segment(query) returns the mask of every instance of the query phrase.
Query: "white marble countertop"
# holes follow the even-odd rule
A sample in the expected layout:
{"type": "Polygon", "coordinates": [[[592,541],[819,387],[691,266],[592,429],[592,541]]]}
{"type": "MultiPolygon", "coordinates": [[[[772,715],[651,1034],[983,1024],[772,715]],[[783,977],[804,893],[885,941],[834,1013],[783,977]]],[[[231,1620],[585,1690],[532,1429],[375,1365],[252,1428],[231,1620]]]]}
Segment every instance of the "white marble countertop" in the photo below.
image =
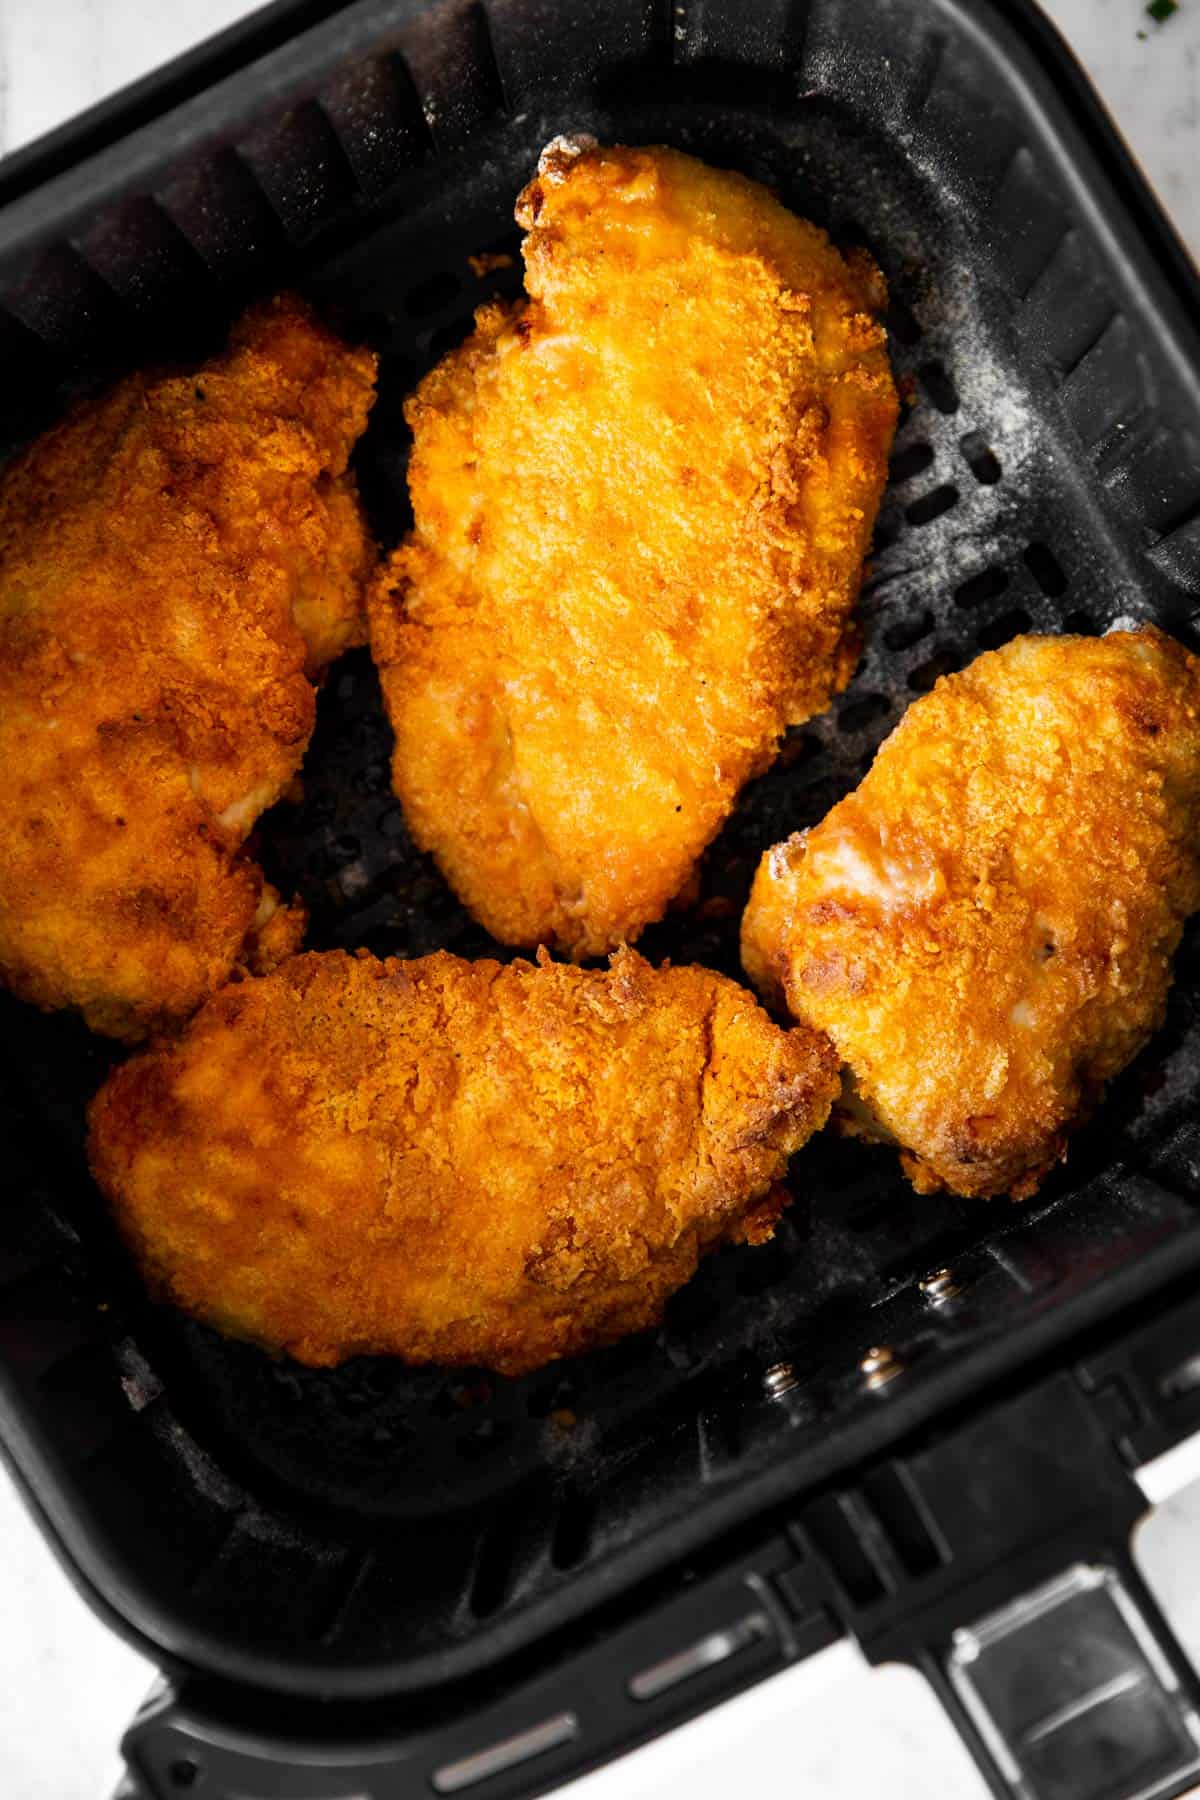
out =
{"type": "MultiPolygon", "coordinates": [[[[569,1800],[647,1800],[685,1784],[692,1800],[721,1800],[735,1784],[764,1797],[807,1794],[826,1800],[922,1800],[939,1791],[957,1800],[984,1800],[984,1788],[919,1677],[899,1668],[866,1675],[847,1646],[823,1664],[816,1680],[802,1670],[786,1673],[683,1730],[564,1791],[569,1800]]],[[[154,1671],[92,1616],[61,1572],[0,1468],[0,1795],[5,1800],[106,1800],[116,1782],[116,1740],[148,1688],[154,1671]]],[[[11,150],[249,11],[240,0],[0,0],[0,151],[11,150]]],[[[1200,0],[1186,0],[1162,28],[1145,16],[1142,0],[1047,0],[1046,8],[1082,60],[1193,254],[1200,260],[1200,0]]],[[[1159,1509],[1142,1534],[1144,1565],[1185,1644],[1200,1659],[1200,1584],[1184,1579],[1200,1542],[1199,1483],[1159,1509]]]]}

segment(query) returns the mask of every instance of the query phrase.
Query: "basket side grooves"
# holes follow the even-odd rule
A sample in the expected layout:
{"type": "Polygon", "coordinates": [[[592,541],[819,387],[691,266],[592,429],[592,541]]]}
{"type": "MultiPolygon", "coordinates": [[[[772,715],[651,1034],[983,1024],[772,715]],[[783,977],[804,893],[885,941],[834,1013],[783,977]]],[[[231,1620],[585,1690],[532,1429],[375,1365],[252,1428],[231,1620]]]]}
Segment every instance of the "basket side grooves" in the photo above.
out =
{"type": "Polygon", "coordinates": [[[10,312],[36,336],[73,363],[104,349],[124,336],[130,324],[128,313],[115,293],[73,245],[64,241],[45,251],[5,291],[4,302],[10,312]]]}
{"type": "Polygon", "coordinates": [[[909,118],[915,119],[921,116],[934,95],[946,52],[947,40],[944,33],[935,31],[925,36],[919,43],[904,97],[904,107],[909,118]]]}
{"type": "Polygon", "coordinates": [[[674,9],[673,0],[642,0],[641,17],[641,33],[645,50],[652,65],[660,67],[670,66],[674,55],[674,9]]]}
{"type": "Polygon", "coordinates": [[[432,137],[407,65],[398,54],[387,54],[352,66],[322,91],[323,107],[360,189],[370,198],[386,191],[403,171],[426,159],[433,151],[432,137]]]}
{"type": "Polygon", "coordinates": [[[611,0],[603,6],[563,6],[556,0],[488,0],[487,13],[489,48],[509,111],[518,111],[544,91],[549,71],[562,93],[589,87],[594,81],[597,69],[630,66],[645,56],[646,45],[660,40],[667,46],[670,0],[611,0]]]}
{"type": "Polygon", "coordinates": [[[156,319],[167,309],[198,310],[217,306],[212,271],[162,205],[151,198],[140,198],[109,210],[75,240],[77,248],[89,265],[122,300],[140,314],[156,319]]]}
{"type": "Polygon", "coordinates": [[[314,99],[294,108],[246,137],[238,147],[291,241],[301,243],[341,217],[358,190],[354,172],[320,103],[314,99]]]}
{"type": "Polygon", "coordinates": [[[1059,250],[1070,228],[1070,221],[1046,191],[1039,165],[1030,147],[1024,143],[1016,148],[995,194],[988,218],[989,237],[1003,256],[1014,297],[1019,302],[1027,298],[1059,250]]]}
{"type": "Polygon", "coordinates": [[[771,71],[795,70],[802,64],[812,0],[760,0],[755,6],[745,6],[738,0],[687,0],[686,7],[676,4],[672,9],[672,32],[677,60],[684,64],[700,61],[753,65],[757,69],[771,71]]]}
{"type": "Polygon", "coordinates": [[[287,245],[282,223],[250,165],[231,147],[182,169],[156,195],[165,213],[221,283],[235,291],[252,286],[265,270],[277,265],[287,245]]]}
{"type": "Polygon", "coordinates": [[[1081,233],[1072,227],[1061,240],[1022,301],[1017,321],[1025,339],[1061,378],[1097,340],[1115,312],[1110,288],[1102,279],[1081,233]]]}
{"type": "Polygon", "coordinates": [[[436,152],[447,156],[462,148],[483,125],[507,111],[507,99],[485,9],[473,0],[470,4],[439,8],[418,18],[403,34],[401,45],[436,152]]]}
{"type": "Polygon", "coordinates": [[[1118,432],[1129,431],[1154,403],[1144,360],[1140,356],[1127,319],[1117,312],[1090,347],[1084,351],[1063,381],[1062,400],[1069,419],[1084,445],[1095,448],[1118,432]]]}

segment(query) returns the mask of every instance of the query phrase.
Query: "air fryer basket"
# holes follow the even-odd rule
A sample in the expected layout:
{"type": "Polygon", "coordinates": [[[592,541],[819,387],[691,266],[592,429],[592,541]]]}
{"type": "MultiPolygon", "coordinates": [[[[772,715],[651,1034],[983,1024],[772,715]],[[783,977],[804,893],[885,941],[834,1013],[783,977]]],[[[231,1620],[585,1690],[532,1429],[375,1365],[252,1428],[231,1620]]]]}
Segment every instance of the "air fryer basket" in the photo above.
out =
{"type": "MultiPolygon", "coordinates": [[[[701,901],[645,934],[645,954],[737,972],[737,920],[761,848],[818,817],[857,780],[905,705],[947,671],[1023,629],[1102,631],[1117,620],[1154,619],[1189,642],[1200,577],[1200,349],[1193,275],[1051,38],[1025,7],[996,0],[603,0],[599,5],[354,0],[346,6],[285,5],[0,171],[0,343],[5,440],[17,443],[66,400],[137,357],[194,354],[251,295],[293,282],[382,357],[381,395],[356,465],[376,532],[389,545],[406,527],[404,396],[490,295],[519,288],[520,265],[475,278],[468,254],[518,248],[511,206],[543,143],[561,130],[675,145],[764,180],[843,243],[866,242],[889,279],[892,352],[906,403],[861,609],[867,644],[855,681],[829,713],[793,733],[704,861],[701,901]]],[[[889,1152],[821,1139],[794,1162],[794,1203],[771,1246],[713,1256],[654,1332],[518,1381],[362,1359],[336,1372],[303,1371],[146,1305],[114,1242],[82,1159],[82,1109],[117,1054],[69,1019],[0,1006],[0,1093],[9,1181],[0,1221],[0,1438],[73,1570],[115,1621],[169,1665],[283,1694],[375,1698],[428,1692],[498,1666],[826,1483],[1152,1296],[1175,1293],[1198,1264],[1200,938],[1183,944],[1168,1023],[1034,1202],[1018,1207],[913,1196],[889,1152]],[[895,1346],[904,1374],[873,1392],[858,1365],[874,1343],[895,1346]],[[963,1293],[935,1309],[917,1282],[944,1265],[963,1293]],[[781,1360],[790,1365],[785,1406],[763,1379],[781,1360]]],[[[270,877],[308,902],[313,946],[497,954],[409,840],[387,776],[390,739],[369,657],[355,652],[330,673],[298,803],[263,819],[258,850],[270,877]]]]}

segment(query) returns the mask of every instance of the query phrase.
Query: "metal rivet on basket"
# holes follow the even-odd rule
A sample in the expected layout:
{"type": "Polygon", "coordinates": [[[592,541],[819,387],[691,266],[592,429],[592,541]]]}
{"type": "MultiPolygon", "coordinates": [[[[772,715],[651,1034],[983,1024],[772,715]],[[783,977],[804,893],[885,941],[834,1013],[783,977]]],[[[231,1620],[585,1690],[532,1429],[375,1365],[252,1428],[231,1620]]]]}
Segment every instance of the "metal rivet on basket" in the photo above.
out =
{"type": "Polygon", "coordinates": [[[890,1346],[871,1347],[858,1365],[869,1389],[879,1389],[904,1371],[904,1364],[890,1346]]]}
{"type": "Polygon", "coordinates": [[[770,1367],[763,1376],[763,1383],[766,1394],[770,1399],[779,1399],[799,1385],[799,1377],[794,1367],[790,1362],[782,1361],[770,1367]]]}
{"type": "Polygon", "coordinates": [[[941,1305],[958,1296],[962,1290],[962,1284],[949,1268],[939,1268],[917,1282],[920,1290],[930,1304],[941,1305]]]}

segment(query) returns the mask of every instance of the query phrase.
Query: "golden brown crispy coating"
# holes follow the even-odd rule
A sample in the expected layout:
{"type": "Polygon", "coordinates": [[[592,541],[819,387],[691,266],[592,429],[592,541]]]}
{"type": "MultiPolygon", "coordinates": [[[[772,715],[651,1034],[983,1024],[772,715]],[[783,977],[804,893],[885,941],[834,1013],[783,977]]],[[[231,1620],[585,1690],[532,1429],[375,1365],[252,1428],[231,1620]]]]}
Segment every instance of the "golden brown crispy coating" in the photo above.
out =
{"type": "Polygon", "coordinates": [[[314,722],[312,675],[363,633],[362,589],[374,562],[346,462],[373,399],[374,358],[340,343],[294,299],[254,309],[235,329],[229,351],[194,374],[131,377],[51,430],[0,477],[0,973],[15,994],[46,1009],[76,1005],[93,1029],[129,1039],[189,1012],[246,956],[268,960],[296,948],[304,916],[281,909],[253,863],[238,853],[260,812],[278,798],[298,767],[314,722]]]}
{"type": "Polygon", "coordinates": [[[396,737],[394,780],[414,834],[473,912],[501,941],[555,943],[576,957],[601,953],[660,917],[727,816],[744,781],[769,765],[784,729],[822,709],[849,678],[858,650],[848,626],[882,486],[897,404],[880,324],[883,281],[865,255],[843,260],[822,232],[792,216],[761,186],[668,149],[581,149],[557,139],[519,200],[529,300],[481,308],[473,337],[428,375],[407,407],[415,441],[409,476],[416,524],[371,599],[371,639],[396,737]]]}
{"type": "Polygon", "coordinates": [[[1171,638],[1150,627],[1100,638],[1023,636],[945,679],[908,710],[861,785],[816,828],[775,847],[763,858],[743,925],[743,962],[762,992],[785,999],[796,1017],[828,1032],[852,1074],[847,1127],[894,1140],[917,1190],[1028,1197],[1065,1152],[1067,1136],[1161,1021],[1182,923],[1200,904],[1200,663],[1171,638]]]}
{"type": "Polygon", "coordinates": [[[233,984],[207,1003],[178,1042],[132,1060],[113,1075],[91,1106],[91,1165],[155,1291],[223,1329],[321,1366],[367,1351],[516,1372],[648,1326],[715,1243],[768,1238],[787,1194],[775,1186],[789,1157],[826,1118],[838,1084],[836,1058],[823,1038],[774,1026],[744,988],[698,967],[656,970],[627,950],[604,972],[554,964],[466,962],[444,953],[408,962],[332,953],[299,956],[265,978],[233,984]]]}

